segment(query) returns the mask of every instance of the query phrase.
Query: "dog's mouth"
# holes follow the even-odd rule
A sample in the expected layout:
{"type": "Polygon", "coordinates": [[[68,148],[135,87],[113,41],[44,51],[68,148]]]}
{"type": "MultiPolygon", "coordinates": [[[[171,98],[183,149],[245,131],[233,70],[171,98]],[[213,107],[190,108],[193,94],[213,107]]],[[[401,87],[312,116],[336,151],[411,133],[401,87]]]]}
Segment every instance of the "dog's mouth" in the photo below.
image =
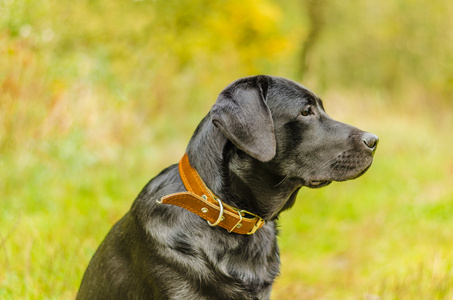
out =
{"type": "Polygon", "coordinates": [[[334,181],[340,182],[355,179],[361,176],[370,168],[371,164],[371,163],[359,172],[350,174],[341,174],[341,176],[334,176],[334,178],[329,178],[329,180],[310,180],[306,182],[305,186],[309,187],[310,188],[319,188],[324,187],[328,185],[334,181]]]}
{"type": "Polygon", "coordinates": [[[308,184],[306,184],[307,187],[312,188],[320,188],[328,185],[333,181],[316,181],[312,180],[314,181],[309,181],[308,184]]]}
{"type": "Polygon", "coordinates": [[[352,180],[362,176],[371,166],[371,162],[368,166],[357,174],[352,176],[348,178],[346,178],[342,180],[335,180],[338,181],[343,181],[352,180]]]}

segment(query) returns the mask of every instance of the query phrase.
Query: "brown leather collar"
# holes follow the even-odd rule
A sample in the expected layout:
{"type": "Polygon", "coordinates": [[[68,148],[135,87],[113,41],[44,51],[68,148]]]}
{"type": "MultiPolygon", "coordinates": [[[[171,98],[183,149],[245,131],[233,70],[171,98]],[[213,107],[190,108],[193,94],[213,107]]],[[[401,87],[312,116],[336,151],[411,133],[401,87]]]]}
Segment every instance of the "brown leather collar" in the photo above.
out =
{"type": "Polygon", "coordinates": [[[210,190],[206,186],[196,170],[190,164],[186,153],[179,163],[179,173],[187,191],[168,195],[156,201],[159,203],[176,205],[186,209],[196,214],[206,220],[211,227],[218,226],[225,228],[230,232],[241,234],[253,234],[264,225],[264,220],[260,217],[252,213],[228,205],[224,203],[210,190]]]}

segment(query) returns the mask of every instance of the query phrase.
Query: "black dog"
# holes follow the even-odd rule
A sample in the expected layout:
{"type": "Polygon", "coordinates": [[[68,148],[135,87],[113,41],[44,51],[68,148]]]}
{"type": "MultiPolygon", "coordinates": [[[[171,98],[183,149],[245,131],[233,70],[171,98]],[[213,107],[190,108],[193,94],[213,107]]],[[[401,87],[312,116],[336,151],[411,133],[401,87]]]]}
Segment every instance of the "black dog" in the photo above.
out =
{"type": "Polygon", "coordinates": [[[276,220],[279,214],[293,205],[299,190],[303,185],[312,188],[323,187],[333,181],[342,181],[358,177],[370,167],[378,141],[378,137],[332,119],[325,113],[321,100],[306,88],[287,79],[268,76],[254,76],[237,80],[223,90],[211,110],[197,128],[187,148],[188,162],[203,180],[196,179],[209,195],[196,196],[188,190],[187,179],[183,184],[181,166],[173,165],[163,171],[146,185],[135,201],[131,209],[111,230],[93,257],[83,278],[77,299],[269,299],[272,285],[279,272],[279,250],[277,244],[276,220]],[[191,200],[211,202],[200,210],[190,208],[191,200]],[[202,216],[209,209],[218,217],[217,221],[202,216]],[[175,194],[180,196],[180,205],[169,205],[175,194]],[[234,226],[222,224],[235,216],[238,221],[234,226]],[[246,221],[253,226],[241,235],[240,229],[246,227],[246,221]]]}

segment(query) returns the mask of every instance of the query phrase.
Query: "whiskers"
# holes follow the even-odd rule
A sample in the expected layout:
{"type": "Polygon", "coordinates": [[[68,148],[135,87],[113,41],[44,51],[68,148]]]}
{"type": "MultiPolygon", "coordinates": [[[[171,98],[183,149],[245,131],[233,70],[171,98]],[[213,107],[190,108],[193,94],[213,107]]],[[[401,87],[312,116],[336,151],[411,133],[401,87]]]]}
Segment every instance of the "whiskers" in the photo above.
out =
{"type": "MultiPolygon", "coordinates": [[[[317,181],[341,181],[352,178],[351,174],[356,172],[358,173],[366,167],[366,162],[363,157],[360,156],[349,150],[341,153],[329,159],[324,161],[320,164],[304,168],[300,170],[300,175],[295,177],[301,177],[308,181],[308,180],[317,181]]],[[[282,180],[272,187],[276,188],[282,185],[290,179],[290,174],[287,174],[282,180]]]]}
{"type": "Polygon", "coordinates": [[[328,160],[319,165],[304,170],[305,175],[314,177],[313,180],[318,180],[341,181],[354,178],[359,174],[368,168],[370,163],[370,159],[365,156],[350,150],[341,153],[335,157],[328,160]]]}
{"type": "Polygon", "coordinates": [[[324,170],[328,173],[336,169],[341,171],[342,164],[341,166],[342,160],[340,159],[343,154],[342,152],[341,154],[337,156],[325,161],[320,165],[314,166],[308,169],[305,169],[305,172],[309,174],[316,173],[320,171],[318,170],[324,170]]]}
{"type": "Polygon", "coordinates": [[[283,183],[289,178],[289,174],[287,174],[280,182],[275,185],[274,184],[274,188],[278,187],[279,186],[283,183]]]}

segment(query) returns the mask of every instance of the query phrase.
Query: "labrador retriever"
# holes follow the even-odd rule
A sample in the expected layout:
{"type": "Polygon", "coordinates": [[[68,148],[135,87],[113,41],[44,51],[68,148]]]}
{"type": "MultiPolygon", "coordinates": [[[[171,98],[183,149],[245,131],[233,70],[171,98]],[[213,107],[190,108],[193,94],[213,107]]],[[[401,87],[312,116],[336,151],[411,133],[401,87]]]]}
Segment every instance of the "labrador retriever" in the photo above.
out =
{"type": "Polygon", "coordinates": [[[334,120],[327,115],[319,97],[299,84],[284,78],[260,75],[240,79],[230,84],[222,91],[213,107],[194,132],[181,162],[165,169],[145,186],[126,215],[111,229],[92,259],[84,276],[76,299],[269,299],[273,282],[278,274],[280,265],[276,223],[281,212],[292,207],[300,187],[320,188],[334,181],[343,181],[356,178],[361,175],[370,167],[378,142],[378,136],[334,120]]]}

